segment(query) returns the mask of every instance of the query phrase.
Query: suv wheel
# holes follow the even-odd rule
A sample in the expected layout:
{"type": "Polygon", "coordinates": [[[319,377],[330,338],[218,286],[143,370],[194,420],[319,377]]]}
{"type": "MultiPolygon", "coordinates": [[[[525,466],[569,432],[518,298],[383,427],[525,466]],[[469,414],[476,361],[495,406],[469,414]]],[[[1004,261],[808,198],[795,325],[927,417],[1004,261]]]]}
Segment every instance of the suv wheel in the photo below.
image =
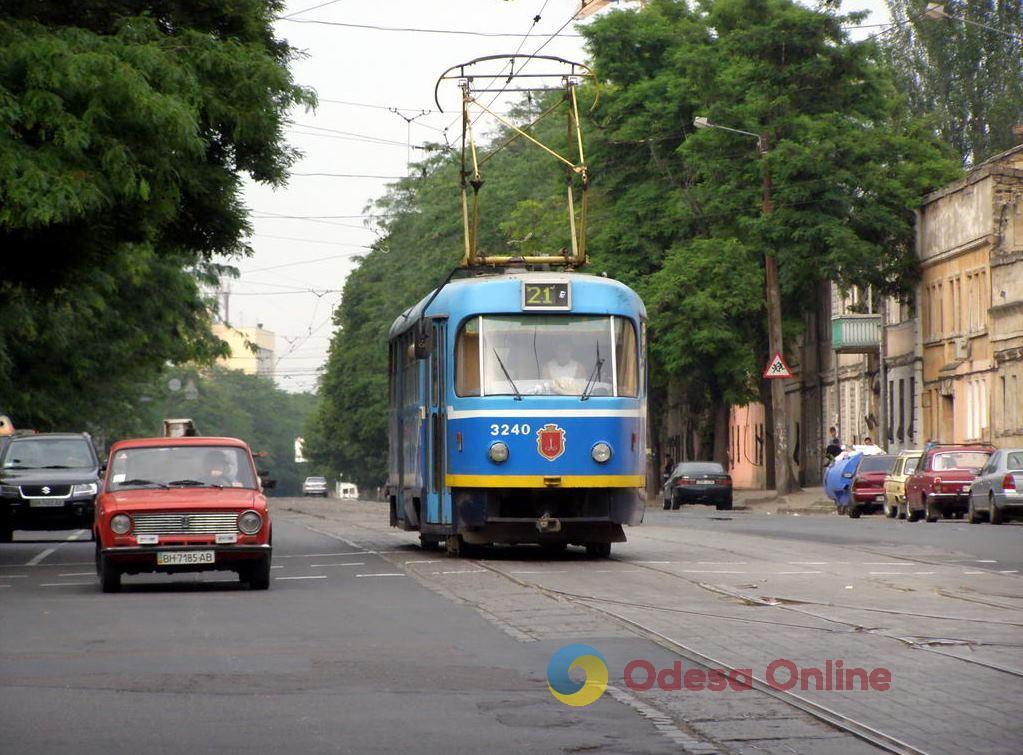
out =
{"type": "Polygon", "coordinates": [[[586,545],[587,556],[601,558],[609,558],[611,553],[611,543],[590,543],[586,545]]]}

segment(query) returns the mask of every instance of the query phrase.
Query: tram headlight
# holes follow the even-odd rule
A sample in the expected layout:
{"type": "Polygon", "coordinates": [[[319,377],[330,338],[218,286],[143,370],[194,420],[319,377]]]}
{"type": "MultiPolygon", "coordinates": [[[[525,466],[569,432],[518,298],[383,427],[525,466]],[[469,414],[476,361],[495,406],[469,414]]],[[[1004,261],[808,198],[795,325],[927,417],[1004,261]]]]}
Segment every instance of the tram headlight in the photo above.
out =
{"type": "Polygon", "coordinates": [[[601,441],[597,443],[592,447],[591,454],[592,458],[597,462],[602,464],[607,462],[612,457],[612,450],[609,444],[601,441]]]}
{"type": "Polygon", "coordinates": [[[490,460],[496,463],[503,463],[509,458],[509,450],[507,444],[501,441],[495,441],[490,446],[488,450],[488,456],[490,460]]]}

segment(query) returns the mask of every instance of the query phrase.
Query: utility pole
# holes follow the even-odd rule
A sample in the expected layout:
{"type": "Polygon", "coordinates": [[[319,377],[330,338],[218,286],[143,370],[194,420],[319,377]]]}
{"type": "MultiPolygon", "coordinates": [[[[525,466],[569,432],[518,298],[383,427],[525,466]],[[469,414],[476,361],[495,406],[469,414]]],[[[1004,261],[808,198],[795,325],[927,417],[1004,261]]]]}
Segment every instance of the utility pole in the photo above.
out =
{"type": "MultiPolygon", "coordinates": [[[[778,494],[790,493],[794,487],[789,465],[789,446],[787,412],[784,381],[780,379],[771,379],[770,384],[773,425],[775,489],[778,494]]],[[[782,327],[782,313],[780,285],[777,258],[772,250],[765,249],[765,278],[769,351],[771,355],[778,354],[784,355],[782,327]]],[[[766,217],[773,213],[772,179],[769,167],[765,163],[762,184],[762,214],[766,217]]],[[[770,149],[768,133],[763,133],[758,138],[758,150],[764,161],[770,149]]]]}
{"type": "MultiPolygon", "coordinates": [[[[790,473],[788,418],[783,378],[771,378],[770,383],[774,455],[775,491],[780,494],[786,494],[796,489],[794,476],[790,473]]],[[[768,323],[768,338],[770,358],[777,354],[784,358],[781,295],[777,258],[773,251],[765,248],[765,293],[768,323]]],[[[762,214],[765,218],[773,213],[772,178],[766,159],[770,150],[769,135],[765,133],[757,134],[752,132],[711,123],[707,117],[695,116],[693,123],[696,128],[715,128],[756,138],[760,157],[764,164],[762,187],[762,214]]]]}

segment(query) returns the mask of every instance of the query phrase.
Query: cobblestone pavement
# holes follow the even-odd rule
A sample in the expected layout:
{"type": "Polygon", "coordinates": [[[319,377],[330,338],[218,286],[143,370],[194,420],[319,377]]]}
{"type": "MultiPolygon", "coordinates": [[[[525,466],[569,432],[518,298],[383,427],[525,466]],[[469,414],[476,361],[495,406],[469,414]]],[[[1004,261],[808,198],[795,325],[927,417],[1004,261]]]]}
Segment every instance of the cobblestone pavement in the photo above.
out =
{"type": "MultiPolygon", "coordinates": [[[[1023,583],[1018,575],[997,573],[982,556],[954,559],[954,563],[931,563],[922,556],[947,556],[938,540],[953,531],[934,528],[936,545],[899,556],[877,555],[881,550],[749,535],[730,531],[729,521],[762,514],[739,512],[724,517],[700,510],[683,515],[721,523],[712,530],[650,524],[628,530],[629,543],[617,545],[611,561],[590,560],[577,548],[555,558],[528,547],[485,548],[477,558],[459,560],[419,548],[417,535],[388,528],[385,506],[376,503],[292,500],[285,506],[304,515],[309,526],[357,547],[379,552],[420,582],[456,601],[473,605],[479,613],[519,641],[581,641],[596,645],[639,632],[668,650],[663,662],[668,667],[681,653],[684,668],[713,667],[749,669],[757,680],[786,683],[790,668],[824,670],[838,666],[888,670],[890,689],[818,689],[811,675],[807,689],[790,690],[802,701],[887,735],[895,748],[932,753],[1016,753],[1023,735],[1018,703],[1023,699],[1023,583]]],[[[623,661],[617,668],[609,660],[614,691],[631,698],[644,716],[669,722],[693,739],[684,747],[694,752],[863,753],[875,748],[791,705],[792,698],[764,691],[626,690],[623,661]]]]}

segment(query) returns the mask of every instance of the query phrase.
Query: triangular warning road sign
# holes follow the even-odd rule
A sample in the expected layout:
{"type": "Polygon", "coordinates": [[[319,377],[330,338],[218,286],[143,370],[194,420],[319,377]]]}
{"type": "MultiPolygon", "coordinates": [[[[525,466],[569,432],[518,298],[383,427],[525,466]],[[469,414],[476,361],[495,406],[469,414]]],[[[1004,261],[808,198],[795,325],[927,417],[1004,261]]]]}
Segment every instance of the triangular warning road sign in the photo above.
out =
{"type": "Polygon", "coordinates": [[[780,352],[776,352],[762,375],[766,379],[777,379],[792,378],[793,376],[791,371],[785,362],[780,352]]]}

